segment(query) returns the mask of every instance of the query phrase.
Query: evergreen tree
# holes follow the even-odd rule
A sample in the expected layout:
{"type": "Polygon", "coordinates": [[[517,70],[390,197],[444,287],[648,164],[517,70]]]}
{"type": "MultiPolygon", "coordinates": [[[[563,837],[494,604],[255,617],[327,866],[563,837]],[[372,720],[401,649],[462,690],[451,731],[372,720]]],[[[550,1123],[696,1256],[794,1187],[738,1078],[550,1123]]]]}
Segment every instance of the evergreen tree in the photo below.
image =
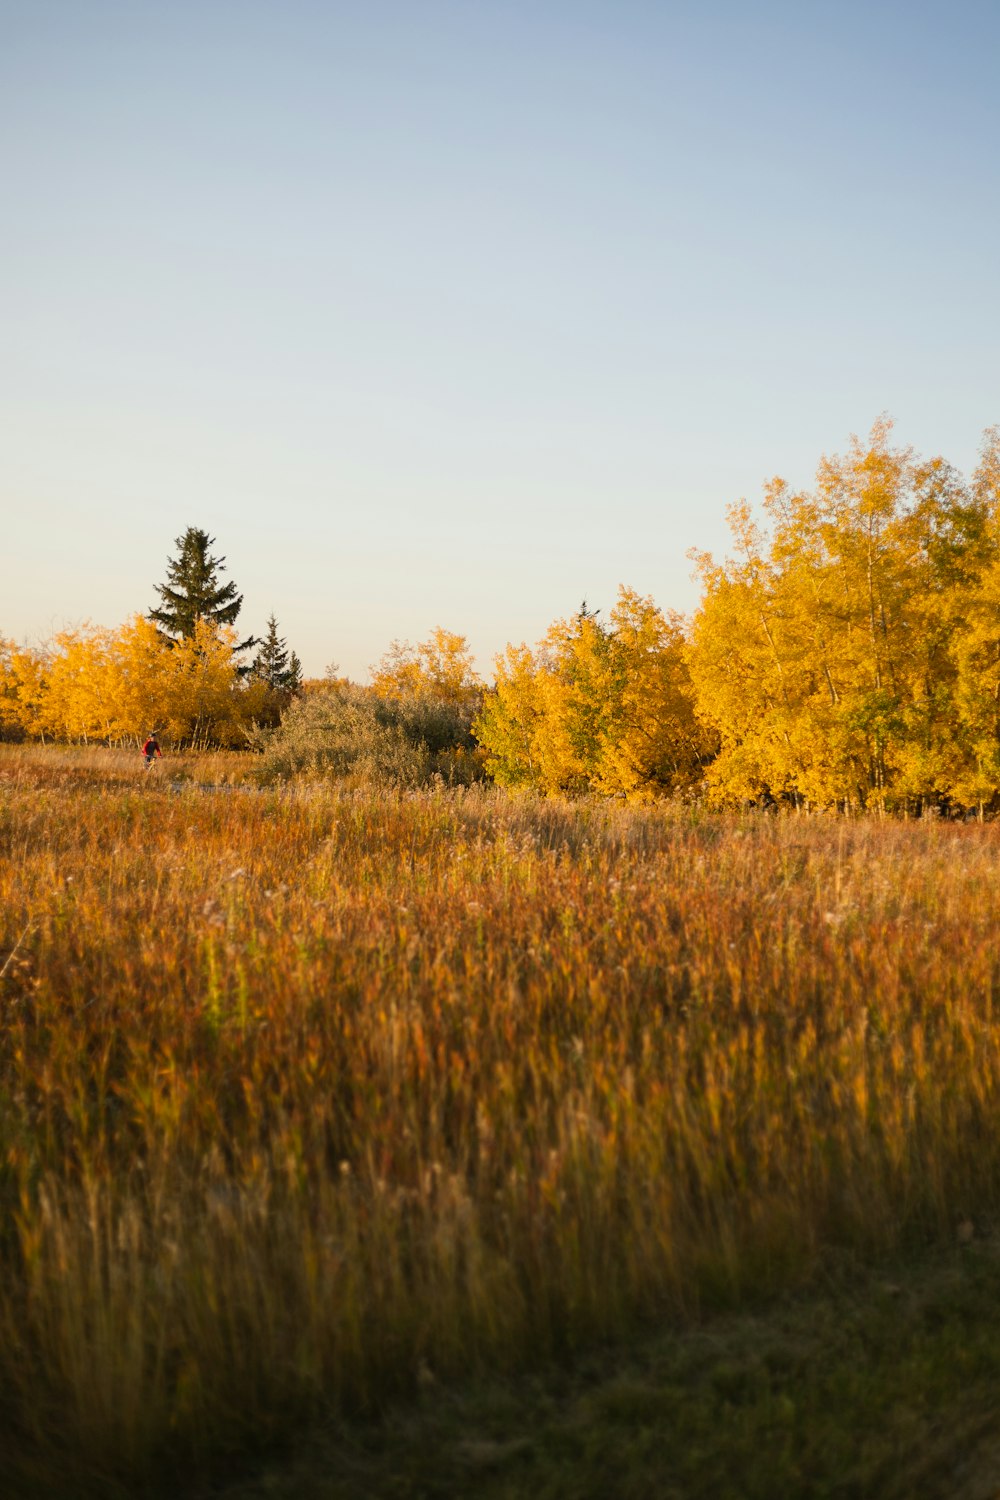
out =
{"type": "MultiPolygon", "coordinates": [[[[167,583],[155,586],[161,600],[160,607],[149,610],[149,618],[158,624],[169,640],[176,642],[193,637],[199,620],[215,628],[234,624],[242,608],[243,596],[237,593],[235,582],[220,583],[219,574],[224,570],[225,558],[210,556],[209,549],[216,540],[201,529],[190,527],[174,542],[179,550],[179,557],[168,559],[167,583]]],[[[252,636],[235,647],[236,651],[245,651],[258,642],[252,636]]]]}
{"type": "Polygon", "coordinates": [[[286,640],[278,635],[277,621],[273,613],[268,617],[266,634],[259,642],[259,647],[251,668],[251,675],[273,689],[295,692],[301,683],[301,662],[294,652],[289,653],[286,640]]]}

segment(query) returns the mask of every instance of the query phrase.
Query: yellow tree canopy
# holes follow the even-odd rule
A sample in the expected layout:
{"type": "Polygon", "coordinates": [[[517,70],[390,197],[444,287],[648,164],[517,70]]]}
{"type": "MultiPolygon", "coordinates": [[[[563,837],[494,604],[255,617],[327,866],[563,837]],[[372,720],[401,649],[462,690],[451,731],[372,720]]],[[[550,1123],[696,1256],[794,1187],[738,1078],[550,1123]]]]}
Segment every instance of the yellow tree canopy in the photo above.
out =
{"type": "Polygon", "coordinates": [[[18,647],[14,642],[0,638],[0,738],[7,737],[19,738],[39,733],[39,711],[42,698],[46,653],[18,647]]]}
{"type": "Polygon", "coordinates": [[[377,695],[390,699],[417,698],[433,698],[458,707],[473,707],[478,700],[482,687],[466,637],[437,626],[426,640],[413,647],[409,642],[392,641],[389,649],[372,670],[372,686],[377,695]]]}
{"type": "Polygon", "coordinates": [[[1000,535],[997,524],[997,442],[994,434],[971,486],[940,458],[918,463],[910,451],[891,447],[891,424],[881,420],[864,442],[854,439],[846,455],[821,460],[814,492],[795,494],[779,479],[765,489],[766,534],[755,526],[745,503],[729,512],[736,552],[723,563],[698,558],[704,594],[693,623],[690,662],[699,718],[719,735],[721,749],[706,778],[714,797],[723,801],[770,794],[821,803],[884,807],[943,794],[959,797],[987,784],[978,769],[991,762],[985,747],[997,728],[992,672],[1000,655],[1000,629],[996,625],[1000,588],[1000,535]]]}
{"type": "Polygon", "coordinates": [[[696,779],[710,742],[695,718],[685,658],[686,648],[679,616],[663,614],[651,600],[623,587],[606,626],[583,608],[575,619],[556,621],[533,653],[527,646],[509,646],[496,662],[496,680],[474,725],[474,733],[486,752],[486,769],[504,786],[529,786],[549,794],[593,791],[640,801],[666,790],[679,790],[696,779]]]}
{"type": "Polygon", "coordinates": [[[218,628],[199,620],[192,635],[172,645],[150,620],[138,614],[116,630],[90,626],[59,633],[43,653],[20,652],[5,644],[0,650],[0,724],[17,725],[24,733],[77,741],[97,740],[109,743],[135,742],[155,726],[165,737],[179,743],[242,743],[245,729],[259,713],[265,687],[241,681],[234,653],[238,637],[231,626],[218,628]]]}

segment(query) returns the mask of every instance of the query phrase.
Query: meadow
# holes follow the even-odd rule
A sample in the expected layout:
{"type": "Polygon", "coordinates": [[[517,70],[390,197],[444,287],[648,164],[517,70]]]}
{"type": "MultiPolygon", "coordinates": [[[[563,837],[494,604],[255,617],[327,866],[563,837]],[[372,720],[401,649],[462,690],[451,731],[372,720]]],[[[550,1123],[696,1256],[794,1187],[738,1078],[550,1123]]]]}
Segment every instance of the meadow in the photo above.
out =
{"type": "Polygon", "coordinates": [[[124,1495],[223,1479],[322,1421],[363,1421],[425,1392],[567,1363],[639,1326],[678,1331],[741,1315],[787,1288],[812,1288],[834,1255],[864,1266],[989,1237],[1000,1207],[1000,1032],[994,1014],[1000,976],[1000,824],[707,813],[695,806],[546,801],[484,787],[394,792],[339,785],[257,786],[251,756],[182,756],[144,773],[135,754],[0,745],[0,1445],[19,1493],[124,1495]]]}

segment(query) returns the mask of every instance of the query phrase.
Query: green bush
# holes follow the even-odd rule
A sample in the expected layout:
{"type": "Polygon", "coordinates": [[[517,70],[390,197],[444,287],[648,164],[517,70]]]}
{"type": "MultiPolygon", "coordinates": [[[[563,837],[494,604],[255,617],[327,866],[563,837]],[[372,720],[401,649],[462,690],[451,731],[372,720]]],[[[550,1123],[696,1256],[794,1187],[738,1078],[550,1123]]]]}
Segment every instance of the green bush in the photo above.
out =
{"type": "Polygon", "coordinates": [[[263,750],[262,779],[271,782],[305,776],[349,780],[359,785],[410,787],[424,785],[438,778],[450,784],[468,784],[484,775],[469,727],[470,714],[452,704],[425,698],[390,700],[354,684],[340,684],[296,699],[285,712],[276,731],[259,733],[256,744],[263,750]]]}

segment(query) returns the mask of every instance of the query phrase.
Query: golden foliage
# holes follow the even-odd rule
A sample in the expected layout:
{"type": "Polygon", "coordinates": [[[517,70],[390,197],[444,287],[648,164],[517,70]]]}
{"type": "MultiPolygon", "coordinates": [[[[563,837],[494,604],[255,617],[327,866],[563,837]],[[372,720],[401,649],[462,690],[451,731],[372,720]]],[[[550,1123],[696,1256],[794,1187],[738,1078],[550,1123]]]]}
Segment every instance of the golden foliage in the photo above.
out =
{"type": "Polygon", "coordinates": [[[475,669],[472,653],[465,636],[436,627],[427,640],[414,647],[408,642],[393,641],[389,649],[372,670],[372,687],[376,694],[389,699],[433,698],[460,708],[469,708],[475,705],[481,692],[481,681],[475,669]]]}
{"type": "Polygon", "coordinates": [[[17,651],[10,646],[0,652],[0,720],[28,735],[80,742],[126,743],[142,737],[154,726],[169,740],[179,743],[241,744],[245,730],[261,710],[266,691],[263,683],[244,683],[237,672],[234,650],[238,639],[232,627],[217,629],[199,620],[193,635],[174,644],[166,641],[152,622],[139,614],[117,630],[89,626],[57,634],[44,652],[17,651]]]}
{"type": "Polygon", "coordinates": [[[690,662],[699,715],[718,735],[722,746],[705,779],[711,794],[723,802],[767,795],[821,804],[885,808],[941,797],[980,802],[1000,793],[996,699],[1000,668],[1000,521],[993,477],[997,464],[995,434],[970,487],[941,459],[922,462],[890,445],[891,424],[881,420],[864,443],[854,440],[846,456],[822,459],[814,493],[795,493],[777,479],[764,492],[769,535],[755,526],[745,502],[729,510],[736,554],[723,564],[697,557],[704,593],[693,622],[690,662]]]}
{"type": "MultiPolygon", "coordinates": [[[[661,794],[702,794],[721,805],[768,799],[849,809],[991,808],[1000,806],[1000,427],[987,431],[978,468],[968,482],[940,457],[924,460],[892,444],[892,425],[881,418],[864,441],[853,437],[846,454],[821,459],[812,491],[795,491],[779,477],[766,485],[760,522],[744,500],[728,509],[734,553],[723,561],[695,554],[703,595],[690,622],[623,587],[606,622],[587,612],[553,624],[537,647],[509,645],[496,661],[495,683],[485,690],[465,636],[438,627],[419,645],[395,641],[373,670],[371,693],[385,705],[405,705],[426,717],[428,745],[437,754],[443,728],[431,720],[438,709],[457,716],[459,741],[473,724],[480,749],[461,743],[462,777],[483,764],[499,784],[557,794],[596,793],[640,802],[661,794]]],[[[122,742],[156,725],[178,743],[240,744],[253,724],[275,726],[288,700],[236,670],[234,632],[199,623],[194,635],[171,645],[138,616],[116,631],[87,627],[62,633],[37,653],[0,641],[0,736],[122,742]]],[[[304,696],[328,690],[330,682],[304,684],[304,696]]]]}
{"type": "Polygon", "coordinates": [[[38,733],[38,710],[41,699],[46,653],[19,648],[14,643],[0,639],[0,738],[20,738],[38,733]]]}
{"type": "Polygon", "coordinates": [[[662,790],[681,790],[692,783],[709,748],[709,736],[696,722],[688,680],[682,624],[678,616],[661,612],[651,600],[623,587],[606,627],[584,609],[572,620],[555,622],[535,652],[511,645],[496,661],[496,681],[473,728],[487,753],[486,768],[501,785],[531,787],[549,794],[590,791],[642,801],[662,790]]]}

